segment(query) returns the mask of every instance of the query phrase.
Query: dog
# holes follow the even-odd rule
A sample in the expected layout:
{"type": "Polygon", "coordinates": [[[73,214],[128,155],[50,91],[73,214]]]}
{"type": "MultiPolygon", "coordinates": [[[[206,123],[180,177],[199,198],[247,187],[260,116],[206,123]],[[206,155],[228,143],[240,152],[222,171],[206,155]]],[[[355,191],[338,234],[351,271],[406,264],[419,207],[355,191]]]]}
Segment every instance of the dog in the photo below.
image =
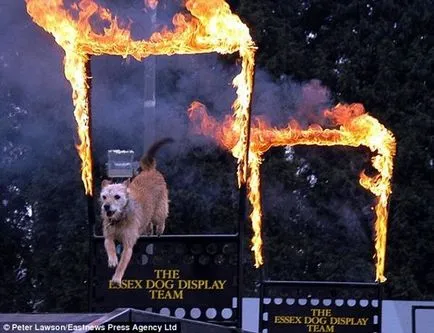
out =
{"type": "Polygon", "coordinates": [[[151,235],[155,232],[159,236],[164,232],[169,210],[168,190],[166,182],[163,176],[156,168],[155,153],[165,144],[173,142],[172,138],[166,138],[154,143],[140,161],[140,170],[132,181],[128,180],[122,183],[113,183],[109,180],[103,180],[100,193],[101,207],[101,214],[103,227],[104,243],[108,259],[108,266],[112,268],[117,267],[111,281],[115,284],[120,285],[126,269],[131,259],[133,248],[138,238],[142,235],[151,235]],[[119,262],[115,247],[115,240],[121,242],[123,247],[119,262]]]}

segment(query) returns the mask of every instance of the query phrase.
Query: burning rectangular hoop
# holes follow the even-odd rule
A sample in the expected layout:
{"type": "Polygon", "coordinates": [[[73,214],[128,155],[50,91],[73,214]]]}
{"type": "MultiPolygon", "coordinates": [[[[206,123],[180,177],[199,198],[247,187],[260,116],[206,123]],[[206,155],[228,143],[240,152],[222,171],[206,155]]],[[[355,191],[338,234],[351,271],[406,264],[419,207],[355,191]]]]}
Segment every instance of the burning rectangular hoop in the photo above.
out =
{"type": "MultiPolygon", "coordinates": [[[[98,5],[92,0],[82,0],[70,8],[65,8],[62,0],[53,0],[49,2],[42,0],[26,0],[27,11],[36,23],[54,36],[56,41],[65,50],[65,76],[71,84],[73,92],[74,115],[78,126],[79,143],[77,149],[82,161],[81,175],[88,201],[90,216],[93,221],[93,206],[90,199],[93,195],[93,184],[91,138],[90,134],[91,122],[89,89],[90,79],[89,56],[108,55],[131,56],[138,60],[154,55],[192,54],[216,52],[223,54],[239,52],[242,59],[241,66],[241,73],[234,78],[233,84],[236,89],[237,97],[233,105],[234,120],[233,129],[237,137],[231,149],[234,156],[238,161],[238,184],[243,195],[247,178],[248,162],[248,143],[251,99],[253,86],[255,44],[250,35],[248,27],[242,23],[239,17],[231,12],[229,5],[223,0],[215,0],[212,7],[207,0],[186,0],[185,5],[190,14],[176,14],[173,20],[175,31],[164,30],[154,33],[148,41],[136,41],[132,39],[129,27],[123,28],[109,10],[98,5]],[[94,33],[88,18],[96,16],[108,23],[103,35],[94,33]]],[[[241,325],[242,302],[238,304],[238,325],[241,325]]],[[[242,245],[242,233],[238,240],[242,245]]],[[[238,261],[242,261],[242,250],[238,261]]],[[[152,5],[158,2],[152,0],[152,5]]],[[[241,220],[245,214],[240,214],[241,220]]],[[[238,281],[243,281],[241,275],[238,281]]]]}
{"type": "Polygon", "coordinates": [[[239,160],[239,186],[246,181],[247,162],[245,149],[248,133],[249,111],[253,82],[255,45],[250,35],[248,27],[242,23],[239,17],[231,12],[229,5],[223,0],[216,0],[211,8],[207,0],[186,0],[185,4],[189,15],[179,13],[173,17],[174,31],[155,32],[148,41],[133,41],[129,27],[123,29],[116,18],[112,16],[109,10],[98,5],[92,0],[82,0],[71,8],[77,13],[72,16],[68,8],[64,8],[63,0],[53,0],[48,3],[41,0],[26,0],[28,13],[36,23],[54,36],[57,42],[65,51],[65,76],[70,81],[73,91],[72,97],[75,108],[74,113],[77,123],[80,142],[77,147],[82,163],[82,177],[86,195],[93,195],[93,187],[91,149],[89,130],[89,103],[86,67],[91,55],[108,55],[131,56],[138,60],[154,55],[193,54],[216,52],[223,54],[238,52],[242,59],[242,72],[234,78],[233,84],[237,89],[237,98],[233,104],[235,120],[233,129],[239,134],[237,144],[233,146],[232,153],[239,160]],[[95,16],[109,23],[102,36],[93,31],[88,18],[95,16]]]}
{"type": "MultiPolygon", "coordinates": [[[[304,130],[290,123],[287,127],[280,129],[274,128],[260,119],[255,119],[254,125],[250,130],[249,160],[248,158],[249,176],[247,182],[248,196],[253,208],[250,216],[254,232],[252,240],[252,250],[255,256],[255,266],[258,268],[263,265],[261,228],[262,220],[262,211],[260,187],[260,167],[263,155],[269,148],[279,146],[306,145],[314,145],[327,146],[342,145],[355,147],[366,146],[375,154],[372,158],[372,165],[378,171],[377,175],[371,177],[362,172],[360,176],[360,184],[374,194],[378,198],[375,206],[376,218],[375,226],[376,234],[375,248],[376,254],[376,281],[383,282],[387,279],[384,275],[389,197],[391,193],[391,181],[393,169],[393,161],[396,151],[396,142],[392,133],[388,130],[376,119],[365,112],[364,108],[361,104],[339,105],[324,112],[325,117],[339,129],[323,129],[318,125],[312,126],[304,130]]],[[[223,146],[231,148],[233,143],[229,134],[232,128],[231,122],[219,123],[207,114],[205,106],[201,105],[194,105],[190,111],[190,117],[193,118],[200,133],[211,136],[223,146]]]]}

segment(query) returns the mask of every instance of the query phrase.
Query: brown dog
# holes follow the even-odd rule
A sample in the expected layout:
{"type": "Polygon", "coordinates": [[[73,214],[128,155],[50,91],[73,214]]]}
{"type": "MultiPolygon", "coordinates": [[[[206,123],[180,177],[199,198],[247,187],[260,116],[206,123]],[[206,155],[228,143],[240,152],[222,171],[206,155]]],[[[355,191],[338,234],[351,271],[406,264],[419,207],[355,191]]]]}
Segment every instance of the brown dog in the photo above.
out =
{"type": "Polygon", "coordinates": [[[152,235],[154,227],[157,235],[161,235],[165,228],[165,221],[168,215],[169,203],[167,186],[163,176],[156,168],[156,163],[154,157],[158,149],[163,145],[174,140],[167,138],[154,143],[140,161],[141,171],[131,182],[128,180],[121,184],[114,184],[108,180],[102,181],[101,200],[101,214],[103,221],[103,234],[105,238],[105,247],[108,257],[108,267],[117,267],[112,279],[113,283],[120,284],[132,254],[133,247],[140,235],[152,235]],[[116,253],[115,240],[122,243],[123,249],[119,263],[116,253]]]}

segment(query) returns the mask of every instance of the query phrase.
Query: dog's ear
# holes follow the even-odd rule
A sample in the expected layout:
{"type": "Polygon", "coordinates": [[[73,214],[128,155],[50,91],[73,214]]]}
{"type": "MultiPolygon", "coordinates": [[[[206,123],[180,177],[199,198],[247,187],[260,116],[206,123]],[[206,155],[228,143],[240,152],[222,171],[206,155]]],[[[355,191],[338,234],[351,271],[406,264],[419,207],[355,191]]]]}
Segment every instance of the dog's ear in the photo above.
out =
{"type": "Polygon", "coordinates": [[[112,182],[112,181],[105,179],[102,181],[102,188],[103,188],[113,183],[112,182]]]}
{"type": "Polygon", "coordinates": [[[123,185],[127,187],[129,186],[131,182],[130,178],[129,178],[123,182],[123,185]]]}

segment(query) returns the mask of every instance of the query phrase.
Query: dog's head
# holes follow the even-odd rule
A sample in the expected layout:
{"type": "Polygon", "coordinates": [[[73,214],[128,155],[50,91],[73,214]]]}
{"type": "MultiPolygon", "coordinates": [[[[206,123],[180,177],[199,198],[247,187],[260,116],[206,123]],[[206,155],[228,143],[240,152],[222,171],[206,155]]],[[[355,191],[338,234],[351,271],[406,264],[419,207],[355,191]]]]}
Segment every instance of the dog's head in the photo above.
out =
{"type": "Polygon", "coordinates": [[[125,213],[126,207],[128,203],[128,190],[129,180],[119,184],[115,184],[108,180],[104,180],[102,183],[102,188],[100,196],[101,204],[101,214],[103,218],[112,221],[118,221],[122,219],[125,213]]]}

